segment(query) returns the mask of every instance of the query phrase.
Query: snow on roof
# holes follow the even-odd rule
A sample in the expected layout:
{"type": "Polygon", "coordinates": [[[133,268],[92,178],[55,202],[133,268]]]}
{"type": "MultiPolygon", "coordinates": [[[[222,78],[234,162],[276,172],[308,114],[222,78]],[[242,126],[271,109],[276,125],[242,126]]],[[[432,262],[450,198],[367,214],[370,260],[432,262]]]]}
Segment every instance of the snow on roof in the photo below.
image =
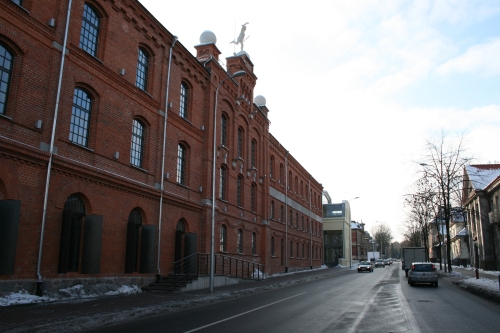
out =
{"type": "Polygon", "coordinates": [[[466,166],[466,170],[473,187],[477,190],[482,190],[484,189],[500,176],[500,164],[487,164],[483,165],[470,165],[466,166]]]}

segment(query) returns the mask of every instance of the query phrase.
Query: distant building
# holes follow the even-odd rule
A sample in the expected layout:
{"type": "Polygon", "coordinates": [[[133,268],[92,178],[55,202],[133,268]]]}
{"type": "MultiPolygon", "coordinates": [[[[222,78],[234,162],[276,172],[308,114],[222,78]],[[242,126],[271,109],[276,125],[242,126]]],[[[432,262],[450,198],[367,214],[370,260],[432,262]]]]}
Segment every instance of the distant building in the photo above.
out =
{"type": "Polygon", "coordinates": [[[345,266],[349,266],[351,259],[351,214],[349,202],[343,199],[342,203],[331,203],[323,204],[323,230],[325,259],[325,264],[333,266],[339,264],[345,266]]]}
{"type": "Polygon", "coordinates": [[[370,235],[364,229],[365,224],[362,222],[359,223],[355,221],[351,221],[351,229],[352,237],[351,241],[352,247],[352,260],[366,260],[368,257],[366,252],[371,251],[371,246],[373,246],[369,242],[370,235]]]}
{"type": "Polygon", "coordinates": [[[469,165],[464,168],[463,179],[463,206],[467,215],[471,266],[478,267],[487,270],[500,270],[500,168],[500,164],[486,164],[482,165],[469,165]]]}

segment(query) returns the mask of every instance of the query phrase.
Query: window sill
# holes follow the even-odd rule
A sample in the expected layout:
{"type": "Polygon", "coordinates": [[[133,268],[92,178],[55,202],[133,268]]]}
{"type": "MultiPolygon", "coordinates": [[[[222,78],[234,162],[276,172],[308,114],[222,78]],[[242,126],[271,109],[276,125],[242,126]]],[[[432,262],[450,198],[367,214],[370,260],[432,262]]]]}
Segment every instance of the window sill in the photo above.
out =
{"type": "Polygon", "coordinates": [[[0,118],[4,118],[9,120],[12,121],[13,119],[12,118],[7,116],[3,114],[0,114],[0,118]]]}
{"type": "Polygon", "coordinates": [[[93,153],[94,153],[94,150],[85,146],[79,144],[72,141],[70,141],[72,145],[76,146],[89,151],[93,153]]]}
{"type": "Polygon", "coordinates": [[[142,168],[132,164],[129,164],[134,168],[144,172],[148,172],[148,170],[142,168]]]}

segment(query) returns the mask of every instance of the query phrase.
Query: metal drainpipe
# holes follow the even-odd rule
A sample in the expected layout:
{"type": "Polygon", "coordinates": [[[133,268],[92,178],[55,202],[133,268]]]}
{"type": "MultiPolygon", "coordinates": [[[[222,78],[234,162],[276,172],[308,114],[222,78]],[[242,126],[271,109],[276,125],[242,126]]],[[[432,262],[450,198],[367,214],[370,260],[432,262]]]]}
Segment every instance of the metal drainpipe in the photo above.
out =
{"type": "Polygon", "coordinates": [[[165,165],[166,138],[166,132],[168,113],[169,84],[170,84],[171,61],[173,48],[176,43],[178,39],[176,36],[173,36],[172,43],[170,49],[168,66],[167,79],[165,110],[164,122],[163,139],[162,163],[161,170],[160,190],[159,215],[158,243],[157,258],[157,281],[161,278],[160,264],[161,242],[162,211],[163,201],[164,187],[165,165]]]}
{"type": "Polygon", "coordinates": [[[37,274],[38,280],[36,283],[36,294],[40,297],[43,293],[44,288],[43,285],[43,279],[41,275],[41,264],[43,252],[44,231],[45,227],[48,202],[48,195],[50,182],[55,136],[57,121],[59,103],[60,97],[65,56],[69,26],[71,8],[72,0],[68,0],[68,4],[67,19],[66,24],[62,52],[60,70],[56,99],[51,138],[49,153],[49,159],[47,171],[46,182],[44,197],[42,220],[40,239],[38,260],[37,267],[37,274]]]}
{"type": "Polygon", "coordinates": [[[288,272],[288,256],[289,252],[288,247],[288,183],[287,162],[287,157],[289,153],[289,151],[287,151],[285,157],[285,272],[288,272]]]}
{"type": "MultiPolygon", "coordinates": [[[[310,269],[314,268],[313,267],[312,262],[312,228],[311,209],[311,197],[310,193],[308,193],[309,201],[309,222],[311,223],[311,227],[309,228],[310,238],[310,269]]],[[[309,179],[309,191],[311,191],[311,178],[312,176],[310,174],[309,179]]]]}

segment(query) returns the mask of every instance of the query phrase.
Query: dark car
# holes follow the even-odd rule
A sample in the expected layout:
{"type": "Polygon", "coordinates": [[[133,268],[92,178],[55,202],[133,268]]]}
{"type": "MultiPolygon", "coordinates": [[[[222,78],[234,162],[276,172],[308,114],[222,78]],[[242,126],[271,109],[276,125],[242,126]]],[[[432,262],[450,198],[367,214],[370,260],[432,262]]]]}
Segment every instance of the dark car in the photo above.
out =
{"type": "Polygon", "coordinates": [[[411,286],[418,283],[428,283],[438,288],[438,277],[437,270],[434,264],[429,262],[416,262],[411,264],[408,274],[408,283],[411,286]]]}
{"type": "Polygon", "coordinates": [[[358,273],[364,272],[365,271],[369,272],[373,272],[373,267],[371,262],[369,261],[363,261],[365,262],[360,262],[358,265],[358,273]]]}
{"type": "Polygon", "coordinates": [[[381,259],[377,259],[375,262],[375,267],[380,267],[378,266],[385,267],[385,264],[383,260],[381,259]]]}

